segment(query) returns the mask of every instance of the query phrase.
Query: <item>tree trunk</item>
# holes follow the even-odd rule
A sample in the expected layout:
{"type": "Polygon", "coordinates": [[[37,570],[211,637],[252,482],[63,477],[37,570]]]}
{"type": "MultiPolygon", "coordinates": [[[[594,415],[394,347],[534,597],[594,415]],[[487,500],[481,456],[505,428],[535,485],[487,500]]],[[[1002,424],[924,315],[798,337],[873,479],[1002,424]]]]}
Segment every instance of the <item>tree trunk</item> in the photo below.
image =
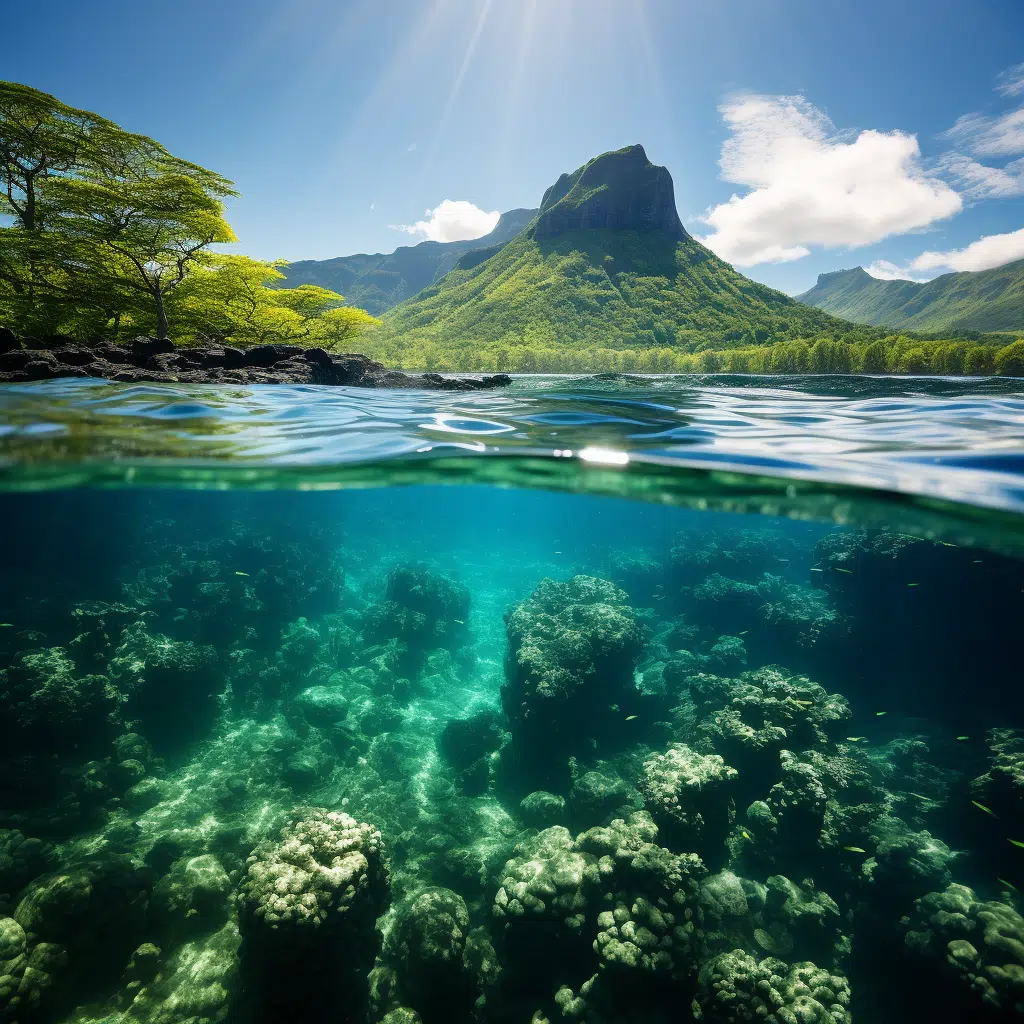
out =
{"type": "Polygon", "coordinates": [[[168,336],[168,324],[166,312],[163,299],[163,294],[158,288],[153,293],[156,304],[157,316],[157,337],[161,340],[166,340],[168,336]]]}

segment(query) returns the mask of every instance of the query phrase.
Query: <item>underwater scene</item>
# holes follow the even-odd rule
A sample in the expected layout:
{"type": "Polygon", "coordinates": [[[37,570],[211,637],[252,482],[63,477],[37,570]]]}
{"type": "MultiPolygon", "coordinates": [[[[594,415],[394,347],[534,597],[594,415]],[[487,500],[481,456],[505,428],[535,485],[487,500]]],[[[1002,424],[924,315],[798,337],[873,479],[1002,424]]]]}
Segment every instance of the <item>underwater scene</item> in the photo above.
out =
{"type": "Polygon", "coordinates": [[[386,1024],[683,1022],[793,1024],[1004,1021],[1024,1014],[1024,734],[1020,633],[1024,612],[1019,445],[1024,403],[1009,381],[987,396],[982,383],[928,382],[934,392],[845,392],[683,388],[625,382],[517,382],[506,395],[351,394],[296,388],[198,391],[68,384],[10,388],[3,394],[0,599],[0,1020],[6,1024],[201,1024],[293,1021],[386,1024]],[[835,473],[836,453],[849,453],[849,476],[835,473]]]}

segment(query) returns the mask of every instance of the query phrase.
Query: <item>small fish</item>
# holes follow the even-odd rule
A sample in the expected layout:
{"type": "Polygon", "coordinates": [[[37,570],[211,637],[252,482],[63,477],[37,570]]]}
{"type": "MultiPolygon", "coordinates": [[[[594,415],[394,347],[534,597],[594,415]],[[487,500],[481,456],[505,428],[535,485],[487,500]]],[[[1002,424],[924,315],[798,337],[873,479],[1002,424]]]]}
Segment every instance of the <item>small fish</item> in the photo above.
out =
{"type": "Polygon", "coordinates": [[[858,742],[865,741],[867,738],[863,736],[849,736],[845,738],[849,742],[858,742]]]}
{"type": "Polygon", "coordinates": [[[656,594],[658,595],[654,595],[653,599],[656,600],[664,600],[665,595],[663,594],[656,594]]]}
{"type": "MultiPolygon", "coordinates": [[[[992,809],[973,799],[971,803],[985,813],[995,818],[999,818],[992,809]]],[[[1024,847],[1024,844],[1018,844],[1023,847],[1024,847]]]]}
{"type": "Polygon", "coordinates": [[[809,570],[812,572],[824,572],[824,570],[820,568],[815,568],[813,567],[809,570]]]}
{"type": "Polygon", "coordinates": [[[656,590],[660,590],[664,589],[663,585],[659,584],[658,584],[653,588],[656,590]]]}
{"type": "Polygon", "coordinates": [[[457,624],[461,625],[465,624],[464,620],[454,619],[453,621],[457,624]]]}
{"type": "Polygon", "coordinates": [[[249,576],[249,574],[245,572],[239,571],[235,571],[235,575],[238,576],[249,576]]]}
{"type": "Polygon", "coordinates": [[[1016,847],[1024,849],[1024,842],[1008,838],[1008,842],[1016,847]]]}
{"type": "Polygon", "coordinates": [[[855,846],[844,846],[843,849],[849,852],[863,854],[867,852],[865,849],[855,846]]]}
{"type": "Polygon", "coordinates": [[[1017,887],[1010,882],[1004,879],[997,877],[997,881],[1007,888],[1014,892],[1018,891],[1017,887]]]}
{"type": "Polygon", "coordinates": [[[982,560],[978,559],[977,560],[973,560],[973,563],[971,564],[982,564],[982,560]]]}
{"type": "Polygon", "coordinates": [[[559,550],[555,551],[552,553],[556,555],[561,555],[563,552],[559,550]]]}
{"type": "Polygon", "coordinates": [[[635,715],[630,715],[625,718],[625,721],[630,721],[634,720],[639,716],[635,715]]]}
{"type": "Polygon", "coordinates": [[[879,711],[875,713],[877,717],[885,716],[888,713],[885,711],[879,711]]]}
{"type": "Polygon", "coordinates": [[[803,707],[809,707],[813,705],[812,701],[793,698],[793,703],[803,707]]]}
{"type": "Polygon", "coordinates": [[[744,630],[739,632],[737,635],[740,636],[746,635],[749,631],[750,630],[744,630]]]}
{"type": "Polygon", "coordinates": [[[745,830],[741,830],[741,833],[744,839],[750,840],[751,838],[750,834],[745,830]]]}
{"type": "Polygon", "coordinates": [[[908,589],[910,587],[916,587],[920,585],[919,583],[915,582],[911,583],[908,583],[907,585],[908,589]]]}
{"type": "Polygon", "coordinates": [[[940,541],[939,543],[945,546],[953,547],[957,547],[958,545],[948,542],[940,541]]]}
{"type": "Polygon", "coordinates": [[[0,623],[0,628],[13,628],[13,624],[11,623],[3,622],[5,623],[0,623]]]}
{"type": "Polygon", "coordinates": [[[837,566],[835,571],[844,573],[849,574],[854,574],[852,570],[845,569],[837,566]]]}
{"type": "Polygon", "coordinates": [[[958,741],[965,741],[969,740],[970,737],[966,735],[961,735],[956,737],[957,742],[958,741]]]}
{"type": "Polygon", "coordinates": [[[923,801],[928,801],[932,799],[921,794],[914,792],[909,792],[909,795],[914,797],[923,801]]]}

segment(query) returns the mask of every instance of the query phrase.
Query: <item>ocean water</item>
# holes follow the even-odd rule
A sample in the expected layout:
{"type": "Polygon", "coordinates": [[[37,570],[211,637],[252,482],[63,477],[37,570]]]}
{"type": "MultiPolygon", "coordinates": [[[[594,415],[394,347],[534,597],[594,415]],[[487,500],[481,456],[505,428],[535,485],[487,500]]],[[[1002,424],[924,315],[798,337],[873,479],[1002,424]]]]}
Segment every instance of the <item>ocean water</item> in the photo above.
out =
{"type": "Polygon", "coordinates": [[[1024,615],[1024,382],[1011,380],[667,378],[523,378],[495,393],[366,392],[308,387],[182,388],[67,382],[0,388],[0,1023],[245,1024],[262,1021],[525,1024],[644,1022],[999,1022],[1024,1014],[1024,725],[1020,633],[1024,615]]]}

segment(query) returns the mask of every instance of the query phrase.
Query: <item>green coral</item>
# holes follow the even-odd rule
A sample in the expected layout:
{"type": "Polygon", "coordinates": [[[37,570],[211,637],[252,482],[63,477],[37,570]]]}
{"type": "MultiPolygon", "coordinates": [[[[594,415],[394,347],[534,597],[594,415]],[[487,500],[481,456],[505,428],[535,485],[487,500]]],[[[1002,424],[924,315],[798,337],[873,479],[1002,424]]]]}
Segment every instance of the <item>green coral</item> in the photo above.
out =
{"type": "Polygon", "coordinates": [[[822,970],[809,961],[792,964],[770,957],[760,961],[742,950],[735,950],[716,957],[701,968],[698,981],[699,989],[692,1006],[694,1018],[716,1024],[847,1024],[851,1022],[849,985],[845,977],[822,970]]]}
{"type": "Polygon", "coordinates": [[[937,962],[946,973],[975,993],[987,1007],[1024,1014],[1024,919],[1012,906],[996,901],[980,901],[971,888],[953,883],[941,892],[932,892],[915,901],[905,939],[908,948],[937,962]]]}
{"type": "Polygon", "coordinates": [[[388,872],[381,834],[371,825],[358,822],[348,814],[313,807],[291,826],[283,830],[279,842],[264,844],[249,857],[239,894],[243,933],[261,934],[278,933],[285,942],[288,936],[316,931],[324,935],[339,931],[346,919],[366,907],[374,917],[386,901],[388,872]]]}
{"type": "Polygon", "coordinates": [[[697,851],[706,857],[723,856],[722,846],[735,813],[734,805],[729,792],[730,784],[737,776],[736,770],[726,765],[722,757],[716,754],[700,754],[683,743],[671,743],[664,753],[651,755],[644,763],[640,786],[645,805],[670,843],[681,844],[683,848],[697,851]]]}

